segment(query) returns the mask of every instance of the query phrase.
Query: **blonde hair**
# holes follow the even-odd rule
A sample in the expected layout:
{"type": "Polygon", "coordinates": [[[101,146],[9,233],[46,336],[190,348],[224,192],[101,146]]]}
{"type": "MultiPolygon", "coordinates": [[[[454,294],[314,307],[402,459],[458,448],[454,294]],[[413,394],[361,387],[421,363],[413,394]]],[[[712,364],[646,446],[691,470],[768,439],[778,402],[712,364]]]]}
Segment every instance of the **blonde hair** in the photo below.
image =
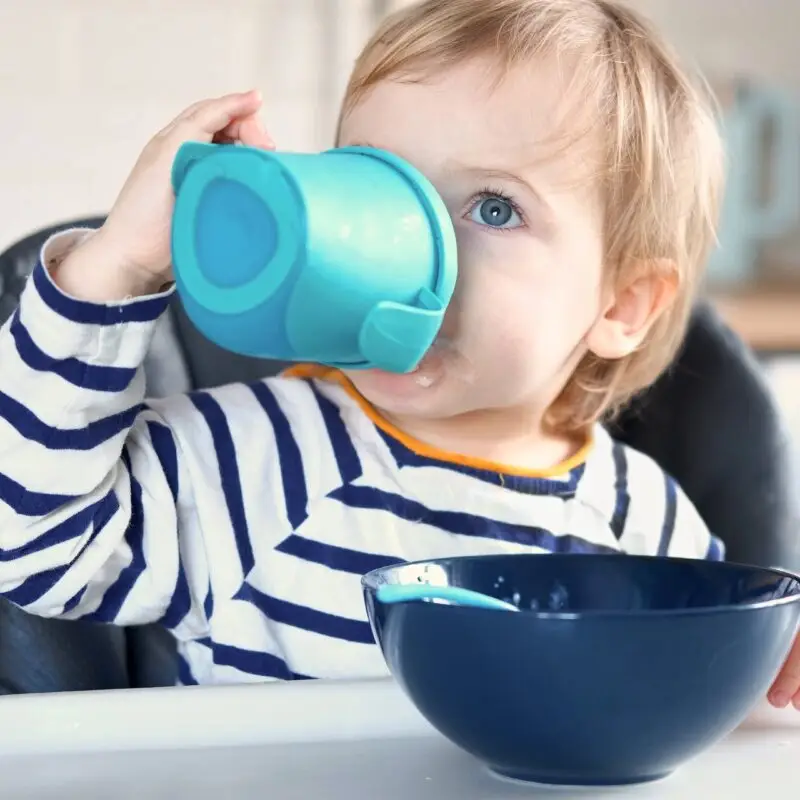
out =
{"type": "Polygon", "coordinates": [[[601,175],[605,206],[605,264],[610,285],[621,285],[643,268],[673,270],[679,286],[674,301],[655,323],[641,347],[626,358],[610,361],[585,355],[547,415],[549,427],[572,432],[616,411],[636,393],[649,385],[668,367],[682,343],[704,263],[713,243],[722,178],[722,149],[713,106],[704,85],[690,80],[669,48],[641,16],[615,0],[427,0],[391,15],[370,40],[356,62],[342,105],[340,122],[372,87],[385,80],[419,80],[478,56],[495,57],[502,71],[530,63],[536,56],[577,55],[583,94],[596,100],[601,125],[607,164],[601,175]]]}

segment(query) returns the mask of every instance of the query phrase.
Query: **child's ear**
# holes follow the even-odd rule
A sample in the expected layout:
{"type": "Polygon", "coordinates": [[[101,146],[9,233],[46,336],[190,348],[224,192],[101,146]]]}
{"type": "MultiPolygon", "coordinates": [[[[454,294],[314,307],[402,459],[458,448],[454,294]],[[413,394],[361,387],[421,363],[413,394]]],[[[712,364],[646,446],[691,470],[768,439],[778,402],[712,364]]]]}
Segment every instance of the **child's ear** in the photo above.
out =
{"type": "Polygon", "coordinates": [[[612,290],[603,314],[588,333],[586,343],[590,351],[600,359],[617,360],[631,354],[640,346],[654,323],[672,303],[678,290],[679,281],[676,267],[672,261],[658,260],[641,264],[631,272],[630,277],[612,290]]]}

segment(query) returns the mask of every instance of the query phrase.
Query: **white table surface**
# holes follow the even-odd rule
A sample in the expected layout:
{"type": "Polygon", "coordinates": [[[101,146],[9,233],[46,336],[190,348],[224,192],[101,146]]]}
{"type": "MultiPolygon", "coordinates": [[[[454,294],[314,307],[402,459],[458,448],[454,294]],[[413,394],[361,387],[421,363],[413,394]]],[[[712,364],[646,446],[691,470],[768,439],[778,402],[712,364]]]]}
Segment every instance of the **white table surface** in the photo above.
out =
{"type": "Polygon", "coordinates": [[[800,782],[800,712],[759,710],[740,730],[669,778],[658,783],[619,789],[571,791],[523,787],[499,781],[433,731],[390,680],[365,682],[323,682],[216,688],[196,688],[9,697],[0,698],[0,796],[5,800],[128,800],[180,800],[318,800],[504,800],[510,798],[584,795],[603,799],[684,800],[691,797],[750,800],[754,792],[793,797],[800,782]]]}

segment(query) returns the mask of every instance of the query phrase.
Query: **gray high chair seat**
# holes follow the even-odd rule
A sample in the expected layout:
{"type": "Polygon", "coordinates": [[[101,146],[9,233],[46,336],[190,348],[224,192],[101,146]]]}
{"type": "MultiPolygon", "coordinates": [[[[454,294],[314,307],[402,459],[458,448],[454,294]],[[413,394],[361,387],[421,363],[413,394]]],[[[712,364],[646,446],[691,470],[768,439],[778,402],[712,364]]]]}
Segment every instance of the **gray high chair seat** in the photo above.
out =
{"type": "MultiPolygon", "coordinates": [[[[616,436],[653,457],[680,482],[711,529],[725,542],[729,560],[800,569],[800,515],[797,504],[797,485],[790,476],[790,443],[755,358],[707,304],[697,306],[683,348],[673,367],[610,427],[616,436]]],[[[176,677],[174,646],[169,635],[156,626],[123,629],[89,623],[39,619],[29,616],[0,598],[0,693],[55,691],[169,685],[176,677]]],[[[255,380],[279,371],[283,364],[240,357],[224,352],[203,338],[190,323],[176,298],[160,325],[145,364],[148,392],[155,397],[234,382],[255,380]]],[[[70,227],[99,227],[103,218],[90,218],[43,229],[17,242],[0,256],[0,321],[4,321],[12,312],[43,243],[54,231],[70,227]]]]}

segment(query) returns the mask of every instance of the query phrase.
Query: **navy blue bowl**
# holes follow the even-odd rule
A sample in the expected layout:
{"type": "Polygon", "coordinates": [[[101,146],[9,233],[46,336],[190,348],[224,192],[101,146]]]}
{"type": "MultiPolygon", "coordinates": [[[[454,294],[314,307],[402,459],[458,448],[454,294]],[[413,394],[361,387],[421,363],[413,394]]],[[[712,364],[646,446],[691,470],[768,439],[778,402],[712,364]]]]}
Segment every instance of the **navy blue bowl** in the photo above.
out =
{"type": "Polygon", "coordinates": [[[530,555],[452,558],[392,566],[369,573],[362,581],[371,626],[390,670],[417,708],[443,735],[501,775],[520,780],[552,784],[597,785],[637,783],[661,778],[733,730],[766,692],[787,655],[800,619],[800,579],[782,571],[717,562],[615,555],[530,555]],[[385,582],[458,586],[514,602],[522,612],[499,611],[420,601],[385,604],[376,599],[376,587],[385,582]]]}

